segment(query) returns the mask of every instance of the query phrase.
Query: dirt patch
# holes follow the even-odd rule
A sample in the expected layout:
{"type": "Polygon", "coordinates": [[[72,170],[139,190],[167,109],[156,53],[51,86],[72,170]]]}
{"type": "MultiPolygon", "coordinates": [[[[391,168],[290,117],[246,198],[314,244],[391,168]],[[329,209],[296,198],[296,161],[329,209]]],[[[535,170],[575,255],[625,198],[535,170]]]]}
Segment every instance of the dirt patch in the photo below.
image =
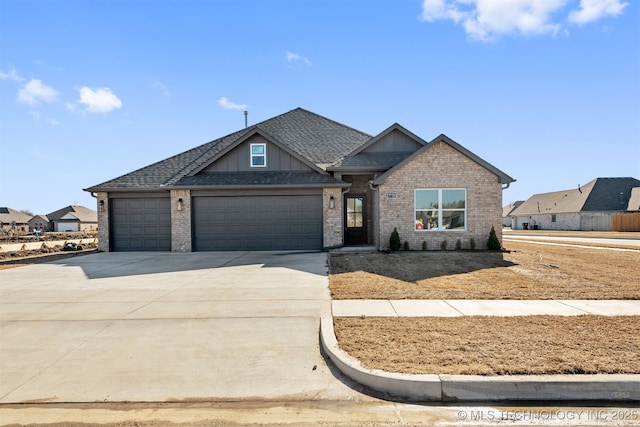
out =
{"type": "Polygon", "coordinates": [[[508,252],[469,251],[376,253],[356,254],[331,254],[329,258],[330,274],[329,279],[332,299],[640,299],[640,251],[612,251],[562,246],[540,245],[511,241],[506,243],[508,252]]]}
{"type": "Polygon", "coordinates": [[[420,318],[334,318],[335,331],[340,347],[368,368],[414,374],[532,375],[541,374],[640,374],[640,316],[627,316],[613,317],[587,315],[566,317],[558,316],[494,317],[476,316],[453,318],[428,317],[420,318]]]}

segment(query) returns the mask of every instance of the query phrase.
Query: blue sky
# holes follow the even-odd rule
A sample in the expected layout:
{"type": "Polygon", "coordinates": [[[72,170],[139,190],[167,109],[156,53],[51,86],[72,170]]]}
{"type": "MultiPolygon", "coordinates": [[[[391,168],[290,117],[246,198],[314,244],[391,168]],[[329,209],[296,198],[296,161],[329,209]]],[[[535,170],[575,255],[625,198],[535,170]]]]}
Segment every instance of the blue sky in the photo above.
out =
{"type": "Polygon", "coordinates": [[[502,194],[504,203],[526,199],[536,193],[574,188],[597,177],[628,176],[640,178],[640,4],[627,0],[554,0],[298,1],[34,1],[0,0],[0,205],[45,214],[74,203],[95,209],[95,200],[81,190],[238,130],[244,126],[243,110],[249,110],[249,124],[301,107],[374,135],[397,122],[428,141],[443,133],[518,180],[502,194]]]}

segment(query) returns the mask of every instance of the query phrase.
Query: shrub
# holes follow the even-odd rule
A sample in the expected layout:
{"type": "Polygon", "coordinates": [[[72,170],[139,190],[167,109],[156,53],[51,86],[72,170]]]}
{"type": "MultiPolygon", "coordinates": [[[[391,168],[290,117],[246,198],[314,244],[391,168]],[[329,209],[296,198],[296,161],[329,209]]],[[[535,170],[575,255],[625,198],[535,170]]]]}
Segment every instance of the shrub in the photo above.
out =
{"type": "Polygon", "coordinates": [[[461,250],[462,248],[461,240],[457,238],[456,245],[455,249],[457,250],[461,250]]]}
{"type": "Polygon", "coordinates": [[[390,236],[389,241],[389,246],[391,251],[395,251],[399,250],[401,245],[400,238],[398,233],[397,228],[394,227],[394,229],[390,236]]]}
{"type": "Polygon", "coordinates": [[[494,226],[492,226],[487,243],[487,248],[490,250],[500,250],[501,248],[501,244],[497,236],[494,226]]]}
{"type": "Polygon", "coordinates": [[[425,251],[427,250],[427,245],[426,241],[423,241],[422,244],[422,250],[425,251]]]}
{"type": "Polygon", "coordinates": [[[470,249],[473,250],[475,249],[476,245],[475,239],[473,237],[471,238],[470,239],[470,249]]]}
{"type": "Polygon", "coordinates": [[[403,247],[405,251],[409,251],[410,249],[409,243],[410,242],[406,241],[405,240],[404,245],[403,247]]]}
{"type": "Polygon", "coordinates": [[[441,250],[444,251],[446,250],[447,246],[447,241],[445,240],[443,240],[440,245],[441,250]]]}

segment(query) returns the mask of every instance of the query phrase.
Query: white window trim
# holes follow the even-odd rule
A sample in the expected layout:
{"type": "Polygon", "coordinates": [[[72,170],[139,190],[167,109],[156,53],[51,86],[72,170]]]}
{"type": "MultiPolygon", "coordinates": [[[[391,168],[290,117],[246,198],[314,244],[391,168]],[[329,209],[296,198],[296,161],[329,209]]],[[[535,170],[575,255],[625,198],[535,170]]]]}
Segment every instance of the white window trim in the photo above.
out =
{"type": "MultiPolygon", "coordinates": [[[[414,190],[414,208],[412,213],[413,219],[412,217],[413,228],[414,232],[467,232],[467,213],[468,207],[467,192],[467,188],[418,188],[414,190]],[[464,229],[449,229],[443,227],[442,202],[442,190],[464,190],[465,197],[464,220],[464,229]],[[416,209],[417,191],[427,190],[438,191],[438,227],[429,229],[416,229],[415,223],[416,219],[416,209]]],[[[457,211],[462,209],[453,209],[457,211]]],[[[447,209],[449,212],[451,209],[447,209]]]]}
{"type": "Polygon", "coordinates": [[[258,168],[267,167],[267,144],[265,143],[251,143],[250,146],[250,167],[254,168],[258,168]],[[255,146],[262,146],[264,149],[264,154],[253,154],[253,147],[255,146]],[[253,162],[254,158],[260,158],[258,157],[263,157],[265,162],[261,165],[255,165],[253,162]]]}

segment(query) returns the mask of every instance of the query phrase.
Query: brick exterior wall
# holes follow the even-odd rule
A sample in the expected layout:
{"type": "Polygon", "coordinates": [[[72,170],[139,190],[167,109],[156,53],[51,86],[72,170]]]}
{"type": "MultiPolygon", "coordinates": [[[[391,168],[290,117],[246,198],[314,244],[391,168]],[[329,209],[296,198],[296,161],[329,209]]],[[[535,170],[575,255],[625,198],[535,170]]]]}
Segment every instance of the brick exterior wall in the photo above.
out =
{"type": "Polygon", "coordinates": [[[423,240],[427,243],[427,250],[440,250],[442,241],[447,240],[447,250],[455,249],[457,240],[461,241],[462,249],[470,249],[470,238],[475,239],[475,249],[485,249],[491,226],[495,227],[498,237],[502,242],[502,186],[495,175],[445,143],[440,142],[422,153],[394,173],[387,177],[384,184],[379,186],[380,207],[380,222],[379,235],[380,249],[389,249],[389,236],[396,226],[402,243],[407,241],[411,250],[421,250],[423,240]],[[465,231],[415,231],[415,215],[414,190],[421,188],[465,188],[467,192],[467,215],[465,231]],[[397,193],[397,198],[385,198],[387,192],[397,193]]]}
{"type": "Polygon", "coordinates": [[[191,236],[192,232],[191,221],[191,194],[190,190],[171,190],[171,241],[172,252],[192,252],[192,240],[191,236]],[[182,210],[178,210],[178,199],[182,199],[182,210]]]}
{"type": "Polygon", "coordinates": [[[109,201],[107,192],[97,192],[97,204],[96,206],[98,222],[97,226],[98,232],[98,250],[107,252],[110,250],[109,233],[109,201]],[[104,202],[104,210],[101,212],[100,205],[100,201],[104,202]]]}
{"type": "Polygon", "coordinates": [[[323,248],[329,248],[343,245],[343,206],[341,193],[342,189],[340,188],[323,188],[323,248]],[[330,209],[330,199],[332,195],[334,198],[334,208],[330,209]]]}

